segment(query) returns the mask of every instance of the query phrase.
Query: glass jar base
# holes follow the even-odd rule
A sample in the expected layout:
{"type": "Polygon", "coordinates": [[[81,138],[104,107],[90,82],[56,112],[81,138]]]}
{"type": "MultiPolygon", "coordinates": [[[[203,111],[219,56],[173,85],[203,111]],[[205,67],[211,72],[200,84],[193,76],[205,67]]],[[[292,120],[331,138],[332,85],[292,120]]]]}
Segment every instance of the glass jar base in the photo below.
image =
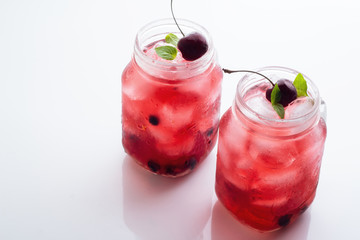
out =
{"type": "Polygon", "coordinates": [[[312,194],[299,206],[294,208],[290,208],[291,207],[286,205],[270,210],[265,206],[261,207],[257,206],[255,207],[248,202],[251,202],[251,197],[245,196],[247,191],[243,191],[244,195],[240,194],[241,190],[227,181],[220,182],[216,181],[215,191],[219,201],[232,216],[243,225],[255,231],[264,233],[267,232],[274,232],[284,228],[296,221],[308,208],[312,203],[315,197],[316,187],[312,194]],[[287,212],[280,215],[273,214],[269,212],[281,210],[279,208],[288,208],[287,212]]]}

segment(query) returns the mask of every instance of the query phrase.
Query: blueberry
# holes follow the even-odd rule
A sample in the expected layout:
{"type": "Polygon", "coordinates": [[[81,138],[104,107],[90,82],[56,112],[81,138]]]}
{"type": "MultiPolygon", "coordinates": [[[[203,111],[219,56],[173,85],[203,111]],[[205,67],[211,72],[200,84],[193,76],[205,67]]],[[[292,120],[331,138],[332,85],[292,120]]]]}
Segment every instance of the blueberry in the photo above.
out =
{"type": "Polygon", "coordinates": [[[212,127],[210,128],[206,131],[206,136],[209,137],[213,134],[214,130],[214,128],[212,127]]]}
{"type": "Polygon", "coordinates": [[[124,138],[131,142],[136,142],[140,140],[139,137],[138,137],[134,134],[130,133],[126,131],[123,131],[123,138],[124,138]]]}
{"type": "Polygon", "coordinates": [[[177,46],[185,60],[192,61],[197,59],[204,55],[207,51],[208,49],[208,45],[206,41],[205,37],[200,34],[195,32],[188,35],[180,39],[177,46]]]}
{"type": "Polygon", "coordinates": [[[280,103],[285,107],[290,103],[297,98],[297,91],[295,87],[291,81],[286,79],[282,79],[277,82],[277,83],[281,93],[281,96],[280,103]]]}
{"type": "Polygon", "coordinates": [[[149,121],[152,125],[157,126],[159,123],[159,118],[153,115],[150,115],[149,117],[149,121]]]}
{"type": "Polygon", "coordinates": [[[166,174],[175,176],[177,173],[176,174],[175,166],[168,165],[167,167],[166,165],[165,172],[166,174]]]}
{"type": "Polygon", "coordinates": [[[288,214],[281,216],[278,220],[278,222],[279,226],[283,227],[287,226],[290,222],[290,220],[292,216],[292,214],[288,214]]]}
{"type": "Polygon", "coordinates": [[[160,170],[160,165],[152,160],[149,160],[147,164],[149,168],[151,171],[156,173],[157,172],[160,170]]]}
{"type": "Polygon", "coordinates": [[[197,161],[193,156],[192,158],[186,161],[185,164],[186,168],[190,168],[192,170],[194,169],[197,163],[197,161]]]}

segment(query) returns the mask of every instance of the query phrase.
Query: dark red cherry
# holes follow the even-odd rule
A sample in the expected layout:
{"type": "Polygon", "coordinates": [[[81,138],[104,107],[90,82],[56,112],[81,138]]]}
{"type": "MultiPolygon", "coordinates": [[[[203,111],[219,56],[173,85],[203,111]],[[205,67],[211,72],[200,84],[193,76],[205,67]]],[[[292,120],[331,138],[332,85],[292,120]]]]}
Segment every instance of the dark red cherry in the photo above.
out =
{"type": "Polygon", "coordinates": [[[271,95],[273,88],[272,86],[270,89],[269,87],[266,91],[266,96],[267,100],[271,102],[271,95]]]}
{"type": "Polygon", "coordinates": [[[177,46],[185,60],[192,61],[197,59],[204,55],[207,51],[208,49],[208,45],[204,36],[203,36],[199,33],[195,32],[188,35],[180,39],[177,46]]]}
{"type": "Polygon", "coordinates": [[[295,87],[291,81],[286,79],[280,79],[277,83],[281,93],[281,98],[279,103],[283,105],[285,107],[297,98],[297,91],[295,87]]]}
{"type": "MultiPolygon", "coordinates": [[[[281,96],[279,103],[283,105],[283,107],[289,106],[287,105],[297,98],[297,91],[295,87],[291,81],[286,79],[281,79],[277,81],[278,86],[280,90],[281,96]]],[[[273,88],[273,87],[266,89],[266,96],[267,100],[271,102],[271,95],[273,88]]]]}

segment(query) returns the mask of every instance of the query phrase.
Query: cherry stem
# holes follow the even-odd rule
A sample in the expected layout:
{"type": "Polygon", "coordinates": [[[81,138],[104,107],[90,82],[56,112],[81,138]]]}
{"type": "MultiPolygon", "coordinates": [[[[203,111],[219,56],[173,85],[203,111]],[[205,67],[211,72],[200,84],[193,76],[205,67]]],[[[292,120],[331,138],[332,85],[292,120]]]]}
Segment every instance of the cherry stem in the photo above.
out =
{"type": "Polygon", "coordinates": [[[249,70],[230,70],[223,68],[222,71],[223,69],[224,73],[228,73],[229,74],[233,73],[242,72],[251,73],[259,75],[263,77],[269,81],[274,88],[275,85],[269,78],[262,74],[258,72],[249,70]]]}
{"type": "Polygon", "coordinates": [[[177,26],[179,30],[183,37],[185,37],[185,35],[179,26],[174,15],[173,10],[173,0],[171,0],[171,10],[172,16],[175,22],[175,23],[177,26]]]}

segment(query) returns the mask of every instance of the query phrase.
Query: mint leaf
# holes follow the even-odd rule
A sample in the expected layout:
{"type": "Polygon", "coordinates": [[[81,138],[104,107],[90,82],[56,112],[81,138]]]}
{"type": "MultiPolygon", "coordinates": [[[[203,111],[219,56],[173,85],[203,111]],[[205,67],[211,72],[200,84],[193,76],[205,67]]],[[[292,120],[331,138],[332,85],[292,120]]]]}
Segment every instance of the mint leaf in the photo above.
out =
{"type": "Polygon", "coordinates": [[[307,91],[307,83],[305,79],[301,73],[298,73],[298,74],[295,79],[293,83],[297,91],[297,96],[299,97],[304,96],[308,96],[307,91]]]}
{"type": "Polygon", "coordinates": [[[271,103],[273,108],[281,119],[283,119],[285,114],[285,111],[283,105],[278,102],[281,100],[281,93],[277,83],[275,85],[271,93],[271,103]]]}
{"type": "Polygon", "coordinates": [[[166,35],[165,39],[166,43],[173,44],[171,45],[177,46],[179,39],[175,34],[169,33],[170,34],[166,35]]]}
{"type": "Polygon", "coordinates": [[[277,83],[276,85],[275,83],[275,85],[271,93],[271,103],[273,104],[278,103],[281,99],[281,93],[279,88],[277,83]]]}
{"type": "Polygon", "coordinates": [[[272,106],[277,113],[280,118],[283,119],[284,119],[285,111],[283,105],[282,105],[279,103],[275,103],[273,104],[272,105],[272,106]]]}
{"type": "Polygon", "coordinates": [[[159,46],[161,47],[156,47],[155,50],[158,56],[159,56],[164,59],[169,60],[174,60],[176,58],[177,54],[177,49],[175,47],[171,46],[159,46]]]}

